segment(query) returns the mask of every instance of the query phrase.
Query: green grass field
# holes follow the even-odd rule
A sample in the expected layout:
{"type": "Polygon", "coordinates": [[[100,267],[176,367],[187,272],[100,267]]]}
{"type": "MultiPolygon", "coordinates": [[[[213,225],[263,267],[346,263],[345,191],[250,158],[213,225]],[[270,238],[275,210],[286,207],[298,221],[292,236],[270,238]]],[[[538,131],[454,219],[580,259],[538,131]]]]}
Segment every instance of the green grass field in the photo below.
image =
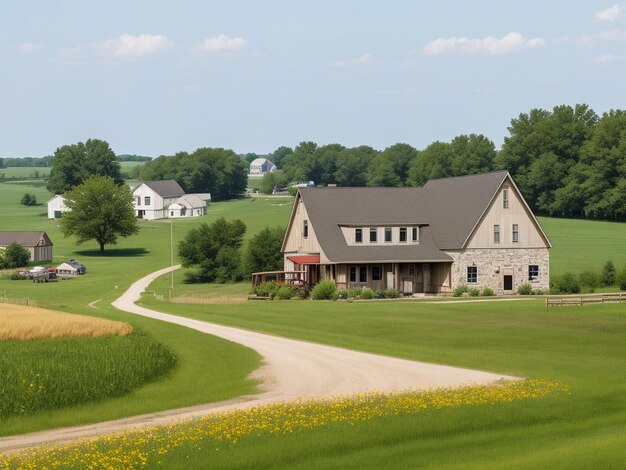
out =
{"type": "Polygon", "coordinates": [[[30,178],[34,179],[47,177],[50,173],[51,167],[9,167],[7,168],[0,168],[0,177],[4,174],[4,179],[19,178],[30,178]]]}
{"type": "MultiPolygon", "coordinates": [[[[350,468],[413,467],[456,468],[617,468],[625,461],[626,384],[623,377],[626,348],[626,317],[624,305],[572,307],[546,310],[540,301],[438,305],[400,301],[357,303],[295,301],[217,305],[184,305],[163,303],[148,295],[141,302],[165,310],[217,322],[395,356],[560,381],[571,386],[571,394],[530,403],[501,404],[494,407],[464,408],[408,417],[392,417],[355,425],[337,424],[293,435],[251,437],[219,452],[180,453],[167,463],[169,468],[197,467],[234,468],[350,468]]],[[[250,350],[183,328],[121,313],[107,305],[135,279],[170,264],[170,222],[142,221],[140,234],[106,250],[105,256],[98,256],[96,243],[76,246],[72,239],[64,239],[55,221],[44,217],[45,207],[22,207],[18,202],[26,189],[0,183],[0,212],[3,230],[46,230],[53,240],[55,263],[73,256],[87,265],[89,274],[76,280],[47,284],[0,280],[0,289],[9,297],[31,297],[44,307],[131,322],[177,354],[178,365],[172,373],[122,397],[103,401],[94,406],[78,406],[25,419],[11,418],[0,422],[0,435],[125,416],[227,398],[253,391],[255,385],[244,377],[259,364],[259,356],[250,350]]],[[[626,262],[620,240],[626,240],[626,224],[544,218],[540,219],[554,246],[551,255],[552,273],[602,266],[610,258],[619,270],[626,262]]],[[[188,229],[218,217],[241,218],[248,225],[247,238],[265,226],[285,225],[291,209],[291,199],[257,198],[211,204],[207,217],[173,222],[173,242],[180,241],[188,229]]],[[[175,274],[174,294],[212,292],[226,296],[247,291],[248,285],[186,286],[181,272],[175,274]]],[[[168,294],[169,278],[161,278],[150,288],[168,294]]],[[[41,202],[50,197],[43,189],[29,189],[41,202]]]]}

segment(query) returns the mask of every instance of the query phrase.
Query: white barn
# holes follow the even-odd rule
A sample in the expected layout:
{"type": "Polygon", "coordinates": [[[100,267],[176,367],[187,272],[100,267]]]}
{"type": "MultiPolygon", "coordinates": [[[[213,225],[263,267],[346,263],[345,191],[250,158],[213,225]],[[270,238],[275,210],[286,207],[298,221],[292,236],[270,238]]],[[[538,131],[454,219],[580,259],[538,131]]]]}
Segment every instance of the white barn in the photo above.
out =
{"type": "Polygon", "coordinates": [[[56,195],[47,202],[48,212],[48,219],[56,219],[61,218],[63,212],[67,212],[69,210],[65,204],[65,198],[61,195],[56,195]]]}
{"type": "Polygon", "coordinates": [[[249,170],[249,175],[254,176],[261,176],[269,172],[275,172],[278,168],[271,161],[265,158],[257,158],[250,163],[249,170]]]}

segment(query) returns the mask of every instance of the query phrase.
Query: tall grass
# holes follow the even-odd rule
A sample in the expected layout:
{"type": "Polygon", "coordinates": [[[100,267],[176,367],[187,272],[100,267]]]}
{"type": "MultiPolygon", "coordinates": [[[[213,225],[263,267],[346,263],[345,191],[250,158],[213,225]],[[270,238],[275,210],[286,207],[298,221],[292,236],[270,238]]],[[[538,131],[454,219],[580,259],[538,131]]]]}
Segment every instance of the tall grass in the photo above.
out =
{"type": "Polygon", "coordinates": [[[132,331],[132,326],[127,323],[108,320],[87,316],[57,312],[39,308],[0,303],[0,340],[13,339],[21,340],[69,337],[95,337],[113,335],[129,335],[132,331]]]}
{"type": "Polygon", "coordinates": [[[84,338],[24,340],[0,340],[0,418],[18,415],[26,415],[126,394],[135,388],[164,374],[176,364],[176,358],[169,350],[146,335],[136,332],[127,336],[110,336],[95,338],[84,338]]]}

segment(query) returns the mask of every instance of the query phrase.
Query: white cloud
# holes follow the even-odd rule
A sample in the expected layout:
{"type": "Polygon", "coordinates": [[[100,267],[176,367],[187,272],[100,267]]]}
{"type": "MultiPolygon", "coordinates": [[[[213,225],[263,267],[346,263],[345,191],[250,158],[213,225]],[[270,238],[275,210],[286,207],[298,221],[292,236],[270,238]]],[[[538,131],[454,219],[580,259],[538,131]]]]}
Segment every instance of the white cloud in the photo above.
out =
{"type": "Polygon", "coordinates": [[[625,60],[625,56],[623,56],[612,54],[604,54],[593,59],[592,61],[595,63],[602,64],[618,62],[625,60]]]}
{"type": "Polygon", "coordinates": [[[119,38],[107,40],[101,43],[92,44],[90,47],[99,55],[114,58],[134,58],[152,55],[172,47],[172,43],[163,35],[143,35],[135,36],[128,34],[122,34],[119,38]]]}
{"type": "Polygon", "coordinates": [[[19,52],[28,54],[40,51],[42,48],[41,44],[29,42],[28,42],[21,44],[16,47],[17,51],[19,52]]]}
{"type": "Polygon", "coordinates": [[[597,21],[606,22],[611,22],[617,20],[620,12],[620,8],[619,4],[614,4],[613,6],[604,10],[595,13],[593,18],[597,21]]]}
{"type": "Polygon", "coordinates": [[[373,56],[369,53],[364,53],[359,57],[354,59],[342,60],[338,60],[330,63],[329,65],[336,68],[356,66],[368,66],[374,64],[373,56]]]}
{"type": "Polygon", "coordinates": [[[247,45],[247,41],[240,37],[230,37],[220,33],[218,36],[207,38],[201,43],[192,48],[193,51],[200,54],[231,52],[241,49],[247,45]]]}
{"type": "Polygon", "coordinates": [[[545,41],[541,38],[524,38],[520,33],[512,32],[501,38],[488,37],[482,38],[470,38],[462,37],[440,38],[430,42],[424,46],[423,50],[426,54],[431,56],[449,53],[455,53],[465,55],[475,55],[479,54],[496,55],[501,55],[515,52],[522,49],[538,47],[544,45],[545,41]]]}

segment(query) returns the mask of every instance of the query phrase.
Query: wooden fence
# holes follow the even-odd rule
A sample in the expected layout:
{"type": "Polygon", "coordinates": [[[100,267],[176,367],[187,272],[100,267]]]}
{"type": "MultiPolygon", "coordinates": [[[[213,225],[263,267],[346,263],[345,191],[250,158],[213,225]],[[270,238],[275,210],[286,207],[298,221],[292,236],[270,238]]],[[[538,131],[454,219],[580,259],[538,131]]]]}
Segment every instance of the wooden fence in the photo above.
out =
{"type": "Polygon", "coordinates": [[[37,301],[33,299],[25,298],[13,298],[4,296],[0,296],[0,303],[12,304],[17,305],[28,306],[32,306],[36,307],[37,305],[37,301]]]}
{"type": "Polygon", "coordinates": [[[545,299],[546,306],[559,306],[578,305],[593,304],[616,303],[626,303],[626,293],[606,293],[604,294],[595,294],[575,296],[549,297],[545,299]]]}

